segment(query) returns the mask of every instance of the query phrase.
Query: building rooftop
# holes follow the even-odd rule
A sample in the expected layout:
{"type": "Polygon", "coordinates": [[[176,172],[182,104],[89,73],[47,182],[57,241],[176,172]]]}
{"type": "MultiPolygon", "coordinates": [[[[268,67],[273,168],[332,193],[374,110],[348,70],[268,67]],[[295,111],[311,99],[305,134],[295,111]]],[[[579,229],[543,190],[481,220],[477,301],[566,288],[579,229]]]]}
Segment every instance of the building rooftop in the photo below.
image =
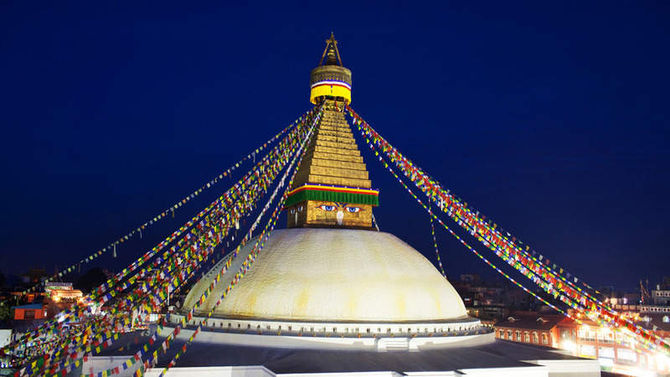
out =
{"type": "Polygon", "coordinates": [[[42,309],[43,307],[44,306],[40,303],[32,303],[34,304],[29,304],[17,306],[11,307],[14,309],[42,309]]]}
{"type": "Polygon", "coordinates": [[[670,332],[670,313],[646,313],[640,316],[643,318],[648,317],[650,321],[644,321],[638,323],[648,329],[656,330],[660,330],[670,332]]]}
{"type": "Polygon", "coordinates": [[[506,320],[501,321],[495,324],[498,327],[514,328],[527,329],[548,330],[552,329],[554,327],[566,317],[559,314],[534,313],[532,312],[516,312],[509,315],[506,320]]]}

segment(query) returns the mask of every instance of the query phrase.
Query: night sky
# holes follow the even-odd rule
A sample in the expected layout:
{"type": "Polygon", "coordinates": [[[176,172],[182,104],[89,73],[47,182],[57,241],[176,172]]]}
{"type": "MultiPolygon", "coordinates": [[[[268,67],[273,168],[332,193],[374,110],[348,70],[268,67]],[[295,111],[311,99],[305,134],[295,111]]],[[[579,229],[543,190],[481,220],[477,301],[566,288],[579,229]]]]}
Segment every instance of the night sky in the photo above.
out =
{"type": "MultiPolygon", "coordinates": [[[[415,6],[417,2],[397,3],[285,2],[262,6],[122,2],[4,2],[0,6],[0,123],[2,127],[0,206],[0,272],[16,275],[30,267],[61,268],[93,252],[163,210],[223,170],[309,109],[309,72],[317,64],[331,30],[336,34],[344,64],[353,71],[353,108],[397,148],[470,205],[543,254],[592,285],[634,290],[641,278],[653,284],[669,273],[670,147],[670,6],[661,2],[502,2],[415,6]]],[[[374,186],[381,189],[381,206],[375,212],[382,229],[395,234],[434,260],[427,216],[370,155],[364,152],[374,186]]],[[[129,263],[227,188],[228,180],[178,211],[177,215],[146,232],[144,239],[120,246],[117,259],[102,257],[96,264],[113,270],[129,263]]],[[[461,273],[487,273],[488,268],[440,229],[439,244],[449,277],[456,280],[461,273]]]]}

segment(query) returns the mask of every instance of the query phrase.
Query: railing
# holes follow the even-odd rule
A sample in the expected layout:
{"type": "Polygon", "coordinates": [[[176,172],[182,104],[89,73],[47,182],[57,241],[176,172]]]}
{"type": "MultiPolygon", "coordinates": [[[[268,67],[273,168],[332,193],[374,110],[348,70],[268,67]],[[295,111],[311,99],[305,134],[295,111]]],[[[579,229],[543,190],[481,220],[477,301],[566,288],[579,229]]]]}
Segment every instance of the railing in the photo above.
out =
{"type": "MultiPolygon", "coordinates": [[[[293,329],[270,329],[259,327],[255,328],[215,327],[204,327],[202,328],[212,332],[237,334],[260,335],[302,336],[321,337],[365,338],[403,337],[450,337],[488,334],[493,332],[491,329],[483,327],[475,330],[439,332],[417,332],[407,333],[401,332],[373,333],[350,331],[315,331],[306,330],[302,331],[293,329]]],[[[185,328],[195,327],[190,325],[185,328]]]]}

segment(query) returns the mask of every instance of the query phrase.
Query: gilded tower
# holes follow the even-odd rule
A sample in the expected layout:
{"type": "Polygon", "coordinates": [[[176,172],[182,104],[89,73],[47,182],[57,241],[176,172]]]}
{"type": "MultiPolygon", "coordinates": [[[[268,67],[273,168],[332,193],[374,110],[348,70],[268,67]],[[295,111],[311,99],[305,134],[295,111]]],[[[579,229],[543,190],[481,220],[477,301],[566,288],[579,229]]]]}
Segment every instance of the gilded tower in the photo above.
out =
{"type": "Polygon", "coordinates": [[[313,104],[324,106],[323,115],[295,178],[285,205],[287,212],[287,224],[288,228],[301,227],[334,227],[368,229],[372,229],[372,208],[378,205],[378,191],[372,189],[367,169],[353,136],[352,132],[344,117],[344,104],[351,103],[351,71],[343,66],[335,38],[331,33],[318,66],[311,71],[310,80],[310,100],[313,104]]]}

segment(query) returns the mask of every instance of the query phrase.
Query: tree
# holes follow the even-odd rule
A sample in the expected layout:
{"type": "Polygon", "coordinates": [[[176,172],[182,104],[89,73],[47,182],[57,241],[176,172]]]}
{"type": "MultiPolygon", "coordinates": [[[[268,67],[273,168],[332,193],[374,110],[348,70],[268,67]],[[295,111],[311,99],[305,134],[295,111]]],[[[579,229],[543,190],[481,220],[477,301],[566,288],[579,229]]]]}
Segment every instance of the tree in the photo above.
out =
{"type": "Polygon", "coordinates": [[[107,276],[102,269],[98,267],[94,267],[79,277],[75,283],[74,287],[81,290],[86,293],[90,292],[94,288],[102,284],[107,280],[107,276]]]}
{"type": "Polygon", "coordinates": [[[4,302],[0,302],[0,322],[2,322],[7,321],[11,319],[11,308],[8,303],[3,301],[4,302]]]}

